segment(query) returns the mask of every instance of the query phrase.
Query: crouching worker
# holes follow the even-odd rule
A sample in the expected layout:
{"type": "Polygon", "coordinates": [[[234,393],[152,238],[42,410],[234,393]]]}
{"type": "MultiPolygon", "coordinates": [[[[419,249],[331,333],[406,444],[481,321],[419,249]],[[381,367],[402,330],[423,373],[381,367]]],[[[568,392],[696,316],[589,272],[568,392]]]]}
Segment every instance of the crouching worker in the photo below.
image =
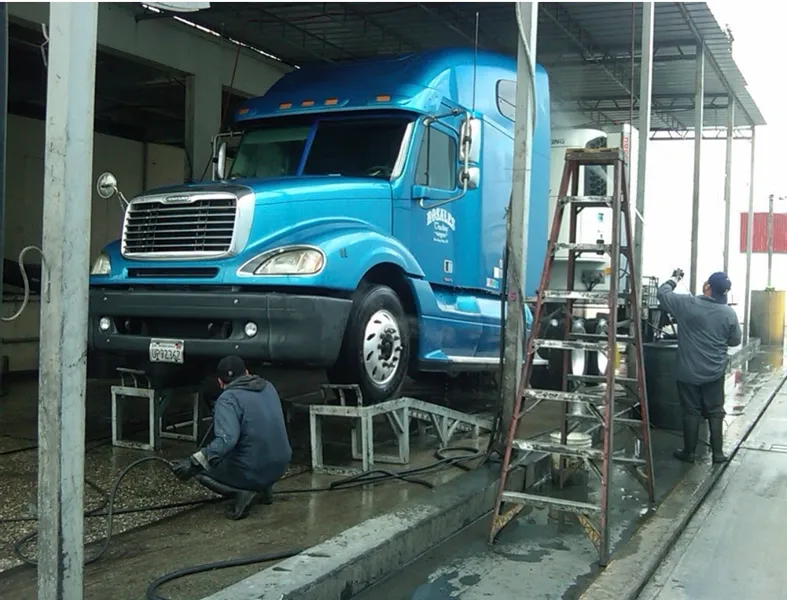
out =
{"type": "Polygon", "coordinates": [[[189,457],[177,461],[172,468],[175,474],[184,481],[194,478],[209,490],[235,500],[225,513],[228,519],[238,520],[246,517],[251,506],[258,497],[265,505],[273,502],[272,486],[286,471],[292,456],[279,395],[273,385],[261,377],[249,374],[243,360],[232,355],[221,360],[218,366],[218,379],[222,392],[214,407],[213,424],[215,437],[208,445],[189,457]]]}

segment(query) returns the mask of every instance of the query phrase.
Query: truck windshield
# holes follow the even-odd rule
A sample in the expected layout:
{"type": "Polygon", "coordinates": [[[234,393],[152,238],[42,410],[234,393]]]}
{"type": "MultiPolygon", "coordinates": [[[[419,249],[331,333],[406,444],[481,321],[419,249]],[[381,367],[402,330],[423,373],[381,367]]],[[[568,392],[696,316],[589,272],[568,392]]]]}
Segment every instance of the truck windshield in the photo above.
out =
{"type": "Polygon", "coordinates": [[[264,178],[306,175],[325,175],[390,179],[401,148],[405,132],[410,120],[404,117],[386,117],[380,118],[359,117],[355,118],[319,119],[308,122],[279,121],[244,133],[230,172],[230,178],[264,178]],[[308,142],[314,129],[314,139],[308,142]]]}

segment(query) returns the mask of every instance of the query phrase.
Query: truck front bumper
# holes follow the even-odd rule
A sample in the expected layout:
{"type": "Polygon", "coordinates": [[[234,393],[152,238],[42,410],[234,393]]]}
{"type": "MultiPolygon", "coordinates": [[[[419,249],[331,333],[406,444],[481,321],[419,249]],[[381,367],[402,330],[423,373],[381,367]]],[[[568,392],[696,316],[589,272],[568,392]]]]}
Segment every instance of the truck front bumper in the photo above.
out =
{"type": "Polygon", "coordinates": [[[338,356],[351,306],[351,299],[312,295],[301,295],[265,292],[258,293],[223,291],[174,290],[164,291],[140,290],[115,290],[103,288],[90,290],[88,343],[91,350],[111,354],[148,356],[151,339],[183,340],[184,360],[188,364],[190,357],[213,358],[234,355],[261,362],[300,364],[321,367],[331,366],[338,356]],[[256,326],[256,334],[247,335],[249,322],[256,326]],[[109,329],[101,329],[102,319],[105,327],[109,320],[109,329]]]}

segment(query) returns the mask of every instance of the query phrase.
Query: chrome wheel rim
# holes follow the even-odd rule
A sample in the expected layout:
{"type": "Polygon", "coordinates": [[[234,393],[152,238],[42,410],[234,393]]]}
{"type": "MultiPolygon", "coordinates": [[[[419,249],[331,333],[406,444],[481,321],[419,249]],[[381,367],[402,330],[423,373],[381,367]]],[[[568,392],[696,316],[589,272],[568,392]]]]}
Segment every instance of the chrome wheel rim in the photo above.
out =
{"type": "Polygon", "coordinates": [[[366,372],[370,380],[377,386],[382,388],[391,382],[395,376],[400,362],[403,349],[400,328],[395,318],[389,311],[381,309],[374,313],[367,323],[364,333],[363,348],[363,359],[366,372]]]}

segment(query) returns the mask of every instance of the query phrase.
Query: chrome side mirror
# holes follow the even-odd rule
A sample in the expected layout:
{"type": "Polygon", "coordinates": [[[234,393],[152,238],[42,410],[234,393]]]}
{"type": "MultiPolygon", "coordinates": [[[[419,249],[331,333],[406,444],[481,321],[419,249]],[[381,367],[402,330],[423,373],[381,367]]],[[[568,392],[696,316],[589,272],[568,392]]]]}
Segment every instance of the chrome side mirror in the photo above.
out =
{"type": "Polygon", "coordinates": [[[111,172],[105,172],[98,177],[96,186],[96,190],[99,196],[103,199],[108,199],[116,195],[120,201],[121,207],[124,211],[128,207],[129,203],[121,191],[119,190],[116,177],[111,172]]]}
{"type": "Polygon", "coordinates": [[[472,166],[467,168],[461,167],[458,173],[458,185],[464,189],[471,190],[477,189],[480,181],[480,168],[476,166],[472,166]]]}
{"type": "Polygon", "coordinates": [[[481,120],[468,115],[462,122],[460,129],[460,136],[459,159],[467,167],[469,163],[478,163],[480,160],[481,138],[481,120]]]}
{"type": "Polygon", "coordinates": [[[108,199],[119,192],[118,190],[116,177],[111,172],[105,172],[98,177],[96,187],[98,195],[103,199],[108,199]]]}
{"type": "Polygon", "coordinates": [[[219,146],[216,159],[216,174],[218,179],[221,180],[225,179],[226,173],[225,174],[227,151],[227,142],[223,141],[219,146]]]}

